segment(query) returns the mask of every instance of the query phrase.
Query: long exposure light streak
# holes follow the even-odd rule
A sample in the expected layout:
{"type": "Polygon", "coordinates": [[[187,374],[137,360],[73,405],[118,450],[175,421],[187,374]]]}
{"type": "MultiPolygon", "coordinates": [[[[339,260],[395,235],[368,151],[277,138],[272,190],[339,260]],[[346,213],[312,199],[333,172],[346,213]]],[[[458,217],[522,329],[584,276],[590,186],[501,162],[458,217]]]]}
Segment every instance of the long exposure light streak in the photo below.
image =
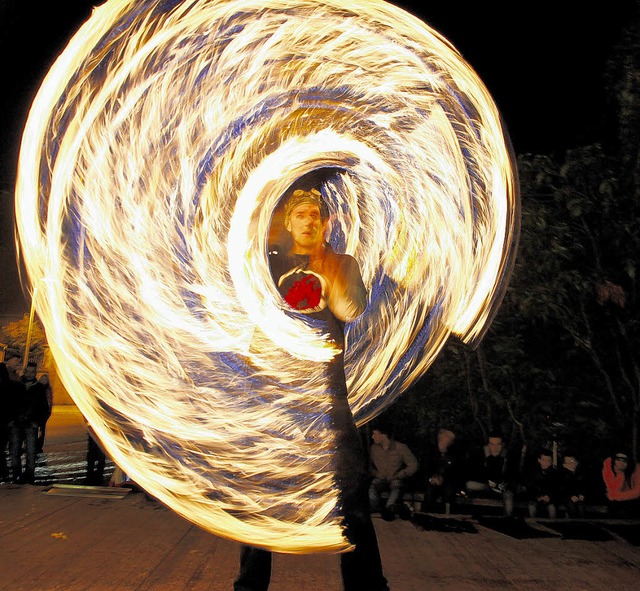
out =
{"type": "Polygon", "coordinates": [[[63,383],[104,444],[110,456],[147,491],[185,517],[217,535],[291,553],[346,550],[332,463],[334,441],[326,422],[329,402],[319,363],[337,354],[328,341],[289,314],[271,279],[266,255],[281,196],[298,178],[323,171],[321,190],[331,213],[330,243],[357,258],[370,295],[365,313],[347,327],[346,369],[352,409],[359,425],[378,415],[424,373],[452,334],[471,344],[478,342],[496,310],[510,272],[518,230],[518,193],[509,141],[494,102],[475,72],[443,37],[415,17],[381,0],[109,0],[81,27],[48,73],[32,106],[21,147],[16,199],[18,237],[37,308],[63,383]]]}

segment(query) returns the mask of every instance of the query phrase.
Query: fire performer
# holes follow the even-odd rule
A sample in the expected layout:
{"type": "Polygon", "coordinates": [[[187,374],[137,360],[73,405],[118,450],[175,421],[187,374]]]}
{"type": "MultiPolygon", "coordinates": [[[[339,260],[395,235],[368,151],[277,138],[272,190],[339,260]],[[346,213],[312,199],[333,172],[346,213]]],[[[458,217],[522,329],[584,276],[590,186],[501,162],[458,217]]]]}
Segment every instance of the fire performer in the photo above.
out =
{"type": "MultiPolygon", "coordinates": [[[[353,545],[352,551],[341,554],[341,572],[345,591],[388,591],[389,587],[383,573],[376,534],[369,512],[366,455],[349,406],[344,368],[345,324],[357,318],[366,308],[366,291],[357,261],[349,255],[337,254],[324,239],[328,217],[326,206],[319,191],[314,188],[294,190],[285,205],[285,227],[294,242],[288,252],[270,252],[271,273],[280,293],[291,308],[301,315],[305,322],[327,334],[338,352],[326,366],[327,387],[331,395],[330,423],[335,437],[335,473],[340,492],[340,502],[345,536],[353,545]]],[[[270,583],[272,552],[243,544],[240,556],[240,569],[234,585],[234,591],[266,591],[270,583]]]]}

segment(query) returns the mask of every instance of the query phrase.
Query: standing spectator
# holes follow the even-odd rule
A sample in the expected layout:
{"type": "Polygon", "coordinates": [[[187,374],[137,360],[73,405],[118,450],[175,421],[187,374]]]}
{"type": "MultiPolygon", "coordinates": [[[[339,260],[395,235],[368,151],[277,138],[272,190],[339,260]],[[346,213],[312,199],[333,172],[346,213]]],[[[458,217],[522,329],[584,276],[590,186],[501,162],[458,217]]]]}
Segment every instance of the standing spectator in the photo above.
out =
{"type": "Polygon", "coordinates": [[[370,470],[373,478],[369,490],[369,496],[372,512],[380,511],[384,519],[391,520],[399,513],[404,518],[407,514],[402,499],[406,479],[415,474],[418,468],[418,462],[414,455],[406,444],[396,441],[393,435],[387,427],[380,425],[374,428],[372,432],[373,444],[370,451],[370,470]],[[386,504],[382,506],[381,494],[384,490],[389,493],[386,504]]]}
{"type": "Polygon", "coordinates": [[[460,461],[454,450],[456,436],[454,432],[446,428],[442,428],[438,431],[436,443],[427,451],[425,471],[427,479],[425,497],[425,503],[429,508],[439,500],[444,501],[446,514],[450,513],[452,506],[455,502],[456,493],[461,489],[460,470],[460,461]]]}
{"type": "Polygon", "coordinates": [[[558,507],[563,514],[568,517],[584,517],[585,491],[586,488],[583,475],[580,469],[579,462],[576,456],[570,452],[563,455],[563,463],[558,475],[558,507]]]}
{"type": "Polygon", "coordinates": [[[45,390],[48,410],[46,414],[41,417],[41,421],[38,427],[37,453],[42,453],[44,448],[46,425],[51,415],[53,406],[53,393],[48,374],[43,374],[40,378],[40,383],[44,386],[45,390]]]}
{"type": "Polygon", "coordinates": [[[515,473],[508,458],[501,434],[494,432],[488,435],[487,442],[483,447],[481,456],[475,457],[469,467],[472,478],[466,484],[466,489],[471,495],[475,492],[485,492],[503,501],[504,516],[512,516],[514,507],[515,473]]]}
{"type": "Polygon", "coordinates": [[[6,453],[9,440],[9,423],[12,417],[13,411],[12,407],[17,396],[16,390],[20,388],[20,380],[19,371],[22,359],[19,355],[15,355],[4,362],[0,363],[0,481],[9,479],[9,474],[7,464],[7,457],[6,453]]]}
{"type": "Polygon", "coordinates": [[[12,478],[14,482],[31,484],[35,483],[35,472],[38,426],[48,411],[45,387],[36,378],[37,366],[35,362],[29,362],[20,383],[20,388],[16,390],[15,395],[11,420],[9,424],[10,440],[10,450],[12,478]],[[22,456],[23,444],[26,449],[26,465],[23,473],[22,464],[22,456]]]}
{"type": "Polygon", "coordinates": [[[550,519],[555,519],[557,514],[556,505],[558,493],[558,476],[557,471],[553,463],[553,454],[551,450],[544,448],[539,453],[536,464],[530,471],[525,481],[528,500],[529,513],[530,517],[536,517],[541,509],[545,511],[550,519]]]}
{"type": "Polygon", "coordinates": [[[610,517],[627,517],[636,518],[640,517],[640,465],[635,463],[626,449],[620,449],[615,454],[604,460],[602,474],[605,485],[610,517]]]}

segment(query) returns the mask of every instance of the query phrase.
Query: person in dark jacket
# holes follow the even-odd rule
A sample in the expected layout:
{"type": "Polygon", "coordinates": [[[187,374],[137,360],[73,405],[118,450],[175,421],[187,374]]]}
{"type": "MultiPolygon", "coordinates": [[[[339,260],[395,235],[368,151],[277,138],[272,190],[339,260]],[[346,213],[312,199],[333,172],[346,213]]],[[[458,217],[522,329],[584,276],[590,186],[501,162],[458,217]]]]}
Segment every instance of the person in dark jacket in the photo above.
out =
{"type": "Polygon", "coordinates": [[[526,490],[528,501],[529,517],[537,517],[541,510],[546,512],[549,518],[555,519],[557,514],[558,484],[558,475],[556,467],[553,464],[553,455],[550,449],[542,449],[538,456],[536,464],[529,472],[526,479],[526,490]]]}
{"type": "Polygon", "coordinates": [[[53,405],[53,391],[48,374],[43,374],[39,380],[45,389],[47,401],[48,412],[41,417],[41,421],[39,427],[37,445],[37,453],[43,453],[46,433],[46,425],[52,413],[53,405]]]}
{"type": "Polygon", "coordinates": [[[477,492],[485,492],[493,497],[498,498],[503,502],[504,516],[512,516],[514,507],[514,496],[516,483],[515,470],[505,448],[502,435],[494,432],[488,435],[486,444],[483,448],[482,456],[474,457],[469,466],[472,478],[466,482],[466,490],[472,495],[477,492]]]}
{"type": "Polygon", "coordinates": [[[426,509],[431,510],[433,505],[440,500],[445,503],[445,512],[449,513],[453,504],[455,503],[456,493],[462,489],[461,474],[461,460],[454,447],[456,436],[451,429],[442,428],[438,431],[435,444],[430,447],[426,454],[425,470],[426,476],[425,501],[426,509]]]}
{"type": "Polygon", "coordinates": [[[49,411],[45,386],[36,378],[37,366],[34,362],[29,362],[20,381],[20,387],[15,390],[9,426],[10,442],[10,451],[12,480],[17,483],[34,484],[38,434],[39,426],[48,414],[49,411]],[[23,472],[22,458],[24,445],[26,461],[23,472]]]}
{"type": "Polygon", "coordinates": [[[572,518],[578,517],[580,518],[584,517],[586,488],[584,477],[582,473],[578,459],[574,454],[566,452],[563,456],[563,464],[558,473],[558,508],[561,513],[572,518]]]}
{"type": "Polygon", "coordinates": [[[12,407],[16,397],[15,391],[21,387],[19,372],[21,365],[22,357],[18,355],[7,358],[5,362],[0,363],[0,481],[9,479],[9,476],[6,453],[9,441],[9,423],[12,418],[12,407]]]}

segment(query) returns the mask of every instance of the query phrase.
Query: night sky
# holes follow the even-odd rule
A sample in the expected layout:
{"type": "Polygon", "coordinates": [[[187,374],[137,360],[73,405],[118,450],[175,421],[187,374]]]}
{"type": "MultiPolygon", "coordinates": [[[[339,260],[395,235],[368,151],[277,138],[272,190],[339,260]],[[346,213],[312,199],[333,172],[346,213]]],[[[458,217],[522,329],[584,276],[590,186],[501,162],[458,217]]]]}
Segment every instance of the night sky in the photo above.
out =
{"type": "MultiPolygon", "coordinates": [[[[420,18],[449,39],[484,81],[502,113],[516,153],[562,154],[566,149],[593,141],[599,137],[604,122],[603,113],[607,99],[603,81],[605,62],[622,29],[631,19],[637,4],[636,0],[614,0],[589,6],[583,1],[553,0],[513,4],[513,10],[504,12],[499,3],[459,2],[433,3],[424,1],[394,2],[420,18]]],[[[0,40],[3,62],[0,120],[0,186],[2,190],[0,207],[0,259],[3,269],[0,285],[0,325],[28,311],[28,301],[21,295],[13,243],[13,186],[21,134],[31,102],[44,75],[66,43],[99,1],[67,0],[63,2],[11,0],[0,0],[0,40]]]]}

